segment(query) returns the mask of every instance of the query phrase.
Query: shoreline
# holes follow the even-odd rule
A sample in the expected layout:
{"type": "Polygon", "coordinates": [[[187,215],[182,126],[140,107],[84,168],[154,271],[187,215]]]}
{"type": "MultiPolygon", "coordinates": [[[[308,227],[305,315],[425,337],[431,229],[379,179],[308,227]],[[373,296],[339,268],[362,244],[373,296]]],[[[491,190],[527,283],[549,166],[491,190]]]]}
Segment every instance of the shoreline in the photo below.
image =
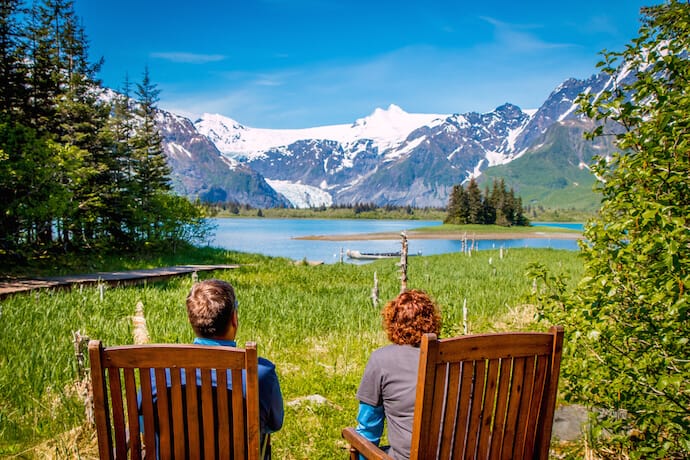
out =
{"type": "MultiPolygon", "coordinates": [[[[406,232],[408,240],[413,239],[469,240],[506,240],[530,238],[537,239],[555,239],[574,240],[583,238],[582,233],[558,232],[544,232],[540,231],[528,232],[495,232],[477,233],[445,231],[436,232],[434,231],[419,231],[411,230],[406,232]]],[[[311,235],[294,237],[291,239],[300,240],[339,241],[391,240],[398,240],[402,237],[400,232],[382,232],[378,233],[347,234],[337,235],[311,235]]]]}

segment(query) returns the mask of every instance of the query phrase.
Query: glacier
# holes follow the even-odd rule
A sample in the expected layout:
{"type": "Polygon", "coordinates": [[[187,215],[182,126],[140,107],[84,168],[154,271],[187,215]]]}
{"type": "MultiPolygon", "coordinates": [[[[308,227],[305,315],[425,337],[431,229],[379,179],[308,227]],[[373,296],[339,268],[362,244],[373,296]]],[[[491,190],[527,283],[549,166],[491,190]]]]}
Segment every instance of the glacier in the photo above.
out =
{"type": "Polygon", "coordinates": [[[330,206],[334,203],[332,197],[328,192],[317,187],[281,180],[274,180],[266,179],[266,182],[275,190],[286,198],[295,208],[310,208],[324,206],[330,206]]]}

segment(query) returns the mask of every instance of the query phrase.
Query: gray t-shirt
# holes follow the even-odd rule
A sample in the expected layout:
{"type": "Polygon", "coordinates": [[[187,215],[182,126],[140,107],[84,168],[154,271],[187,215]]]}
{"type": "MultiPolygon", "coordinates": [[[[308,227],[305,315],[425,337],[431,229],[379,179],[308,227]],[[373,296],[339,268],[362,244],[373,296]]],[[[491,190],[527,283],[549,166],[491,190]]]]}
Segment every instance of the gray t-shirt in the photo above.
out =
{"type": "Polygon", "coordinates": [[[419,359],[419,348],[408,345],[398,345],[392,344],[375,350],[371,355],[365,369],[357,394],[358,400],[372,406],[383,406],[388,426],[388,438],[391,448],[389,454],[397,459],[409,459],[414,410],[419,359]]]}

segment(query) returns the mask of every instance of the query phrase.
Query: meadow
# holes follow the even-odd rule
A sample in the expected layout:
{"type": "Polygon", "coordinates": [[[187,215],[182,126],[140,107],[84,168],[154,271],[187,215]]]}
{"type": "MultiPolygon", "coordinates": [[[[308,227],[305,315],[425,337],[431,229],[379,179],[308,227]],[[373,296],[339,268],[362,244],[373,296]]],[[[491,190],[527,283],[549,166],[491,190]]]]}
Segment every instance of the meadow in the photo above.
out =
{"type": "MultiPolygon", "coordinates": [[[[393,259],[362,265],[341,264],[309,266],[282,259],[232,252],[207,250],[202,258],[204,263],[239,263],[241,268],[200,274],[200,278],[217,277],[235,285],[239,301],[238,345],[256,340],[260,354],[276,363],[286,406],[285,427],[272,437],[275,459],[322,459],[347,458],[346,446],[340,435],[341,428],[354,425],[357,406],[355,392],[370,352],[387,342],[381,328],[380,307],[372,304],[371,291],[376,273],[381,303],[395,296],[400,290],[399,268],[393,259]]],[[[74,331],[103,341],[105,345],[133,343],[132,317],[137,303],[142,301],[151,341],[187,343],[194,337],[187,322],[184,299],[194,279],[187,276],[168,281],[132,287],[107,288],[103,293],[95,287],[58,291],[43,290],[9,297],[0,301],[0,458],[97,458],[93,429],[84,421],[84,406],[77,393],[78,370],[72,340],[74,331]]],[[[535,312],[528,300],[533,285],[525,274],[530,263],[539,262],[554,272],[567,274],[572,284],[582,277],[582,264],[575,252],[549,249],[511,249],[499,254],[498,250],[416,257],[409,259],[408,287],[427,290],[441,307],[444,324],[443,337],[463,333],[463,303],[467,304],[469,333],[503,330],[546,330],[549,325],[536,322],[535,312]]]]}

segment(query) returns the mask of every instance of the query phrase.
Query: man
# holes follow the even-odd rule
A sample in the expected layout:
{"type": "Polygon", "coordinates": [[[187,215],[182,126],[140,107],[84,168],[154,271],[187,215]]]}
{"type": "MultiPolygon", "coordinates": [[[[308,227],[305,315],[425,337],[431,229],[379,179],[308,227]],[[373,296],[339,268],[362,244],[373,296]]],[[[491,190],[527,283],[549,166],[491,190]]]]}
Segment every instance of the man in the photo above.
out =
{"type": "MultiPolygon", "coordinates": [[[[186,304],[189,321],[197,337],[193,340],[193,344],[227,346],[236,347],[235,339],[238,327],[238,304],[233,287],[227,282],[215,279],[194,283],[186,300],[186,304]]],[[[265,358],[259,357],[258,362],[259,397],[262,453],[264,459],[271,459],[270,445],[266,450],[267,435],[280,429],[283,423],[284,415],[282,395],[274,364],[265,358]]]]}
{"type": "MultiPolygon", "coordinates": [[[[235,339],[238,327],[237,301],[233,287],[225,281],[211,279],[194,284],[186,299],[186,305],[189,321],[196,335],[193,343],[198,345],[236,347],[235,339]]],[[[284,417],[283,399],[274,364],[265,358],[258,357],[258,368],[261,459],[271,460],[269,435],[281,429],[284,417]]],[[[158,401],[155,377],[152,368],[152,391],[154,404],[158,401]]],[[[166,381],[170,381],[170,373],[166,369],[166,381]]],[[[216,381],[214,371],[211,376],[214,386],[216,381]]],[[[228,388],[232,389],[232,382],[228,381],[228,388]]],[[[200,385],[200,376],[197,374],[197,380],[200,385]]],[[[156,445],[160,441],[156,435],[156,445]]],[[[186,381],[184,373],[181,378],[186,381]]],[[[143,422],[141,428],[143,432],[143,422]]]]}

